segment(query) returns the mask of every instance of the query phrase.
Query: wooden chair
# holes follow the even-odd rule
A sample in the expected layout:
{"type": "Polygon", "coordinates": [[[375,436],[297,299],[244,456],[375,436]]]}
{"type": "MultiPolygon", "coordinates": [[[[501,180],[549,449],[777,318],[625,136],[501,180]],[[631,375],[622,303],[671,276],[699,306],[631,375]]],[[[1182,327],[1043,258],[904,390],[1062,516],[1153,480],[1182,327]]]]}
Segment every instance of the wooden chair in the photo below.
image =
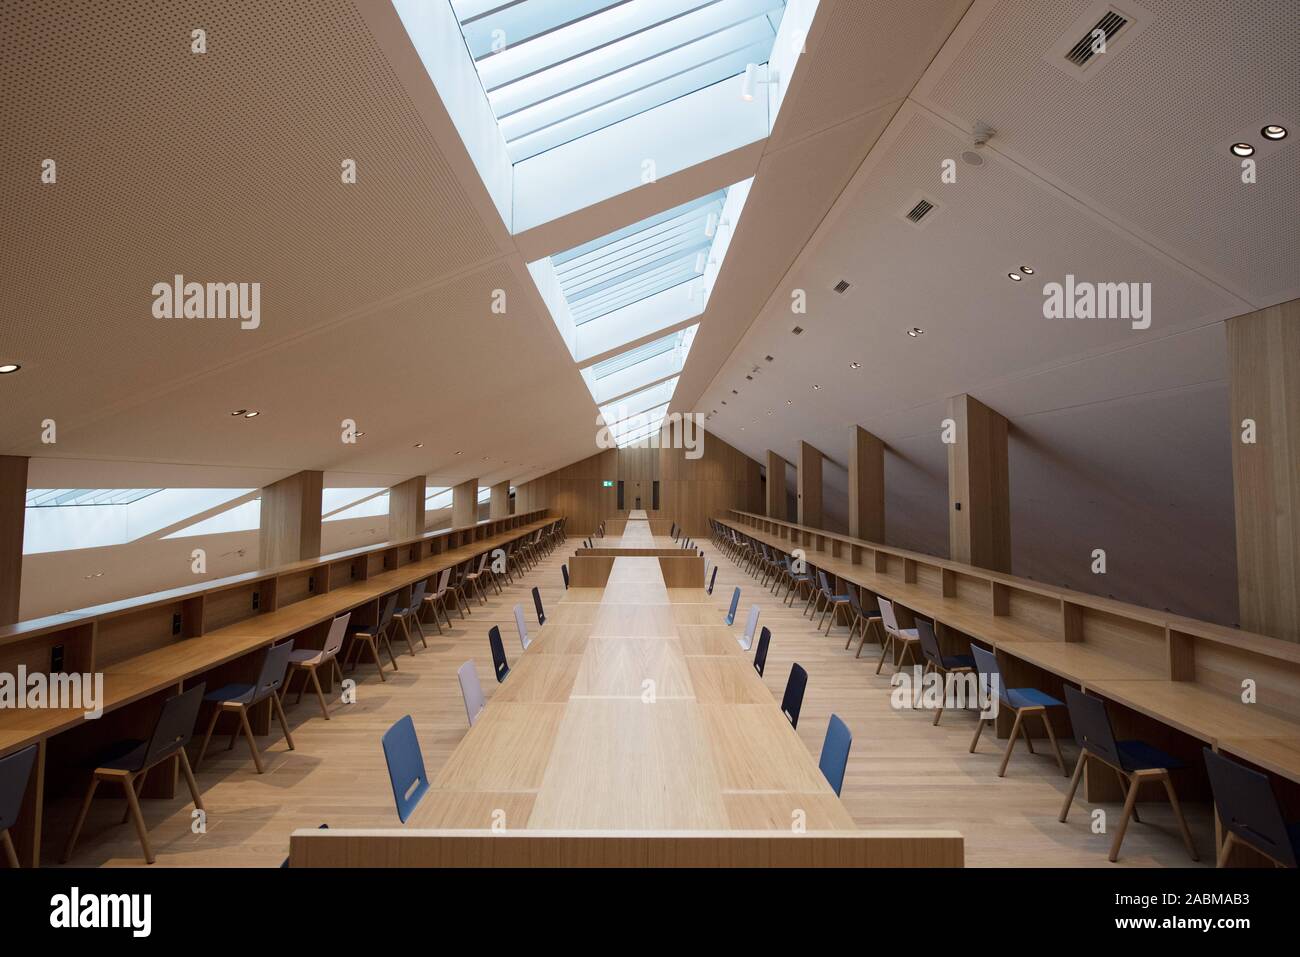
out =
{"type": "MultiPolygon", "coordinates": [[[[1053,707],[1065,707],[1064,703],[1034,688],[1005,688],[995,654],[977,645],[971,645],[971,651],[986,694],[996,688],[999,706],[1012,709],[1015,717],[998,773],[998,777],[1003,777],[1019,735],[1023,732],[1030,754],[1034,753],[1024,720],[1027,715],[1036,715],[1041,718],[1063,774],[1069,775],[1050,720],[1049,709],[1053,707]]],[[[974,754],[986,720],[994,721],[980,717],[977,721],[975,735],[968,750],[974,754]]]]}
{"type": "Polygon", "coordinates": [[[879,614],[871,615],[867,613],[860,602],[858,591],[855,587],[850,586],[848,591],[853,617],[853,621],[846,641],[845,650],[849,648],[856,633],[861,629],[861,638],[855,658],[859,658],[867,640],[869,632],[874,628],[879,632],[883,632],[882,620],[879,614]]]}
{"type": "Polygon", "coordinates": [[[427,649],[427,642],[418,620],[424,604],[424,597],[427,587],[427,579],[418,583],[413,587],[410,601],[407,605],[395,609],[393,617],[393,629],[400,625],[412,658],[416,654],[413,643],[413,637],[410,624],[413,620],[420,636],[422,644],[427,649]]]}
{"type": "Polygon", "coordinates": [[[32,745],[0,759],[0,839],[8,865],[13,868],[21,867],[9,830],[18,819],[39,749],[37,745],[32,745]]]}
{"type": "Polygon", "coordinates": [[[205,695],[203,700],[214,705],[212,716],[207,727],[195,768],[200,765],[218,719],[222,713],[236,713],[240,723],[232,733],[227,750],[232,750],[241,728],[246,736],[258,775],[265,771],[257,744],[248,720],[248,710],[268,698],[282,728],[289,751],[296,749],[278,693],[282,684],[293,647],[292,641],[286,641],[268,648],[256,683],[231,683],[205,695]]]}
{"type": "Polygon", "coordinates": [[[488,564],[491,555],[485,551],[479,558],[479,563],[476,569],[465,576],[466,580],[482,605],[487,603],[486,588],[484,584],[490,575],[498,593],[500,593],[500,585],[495,582],[495,578],[488,564]]]}
{"type": "Polygon", "coordinates": [[[760,613],[760,606],[755,602],[751,607],[743,636],[737,639],[738,643],[743,651],[748,652],[752,646],[760,613]]]}
{"type": "Polygon", "coordinates": [[[468,721],[471,727],[476,723],[485,707],[486,702],[473,659],[463,663],[458,670],[458,679],[467,714],[468,721]]]}
{"type": "Polygon", "coordinates": [[[294,704],[300,703],[309,680],[313,687],[325,720],[330,720],[329,710],[316,672],[320,667],[329,666],[341,682],[344,677],[336,659],[345,639],[351,611],[334,619],[322,648],[318,650],[310,649],[293,650],[290,654],[287,673],[281,694],[281,702],[288,692],[294,675],[301,671],[305,676],[294,704]]]}
{"type": "Polygon", "coordinates": [[[426,593],[424,600],[426,608],[432,613],[433,620],[440,634],[442,634],[442,627],[438,615],[440,611],[447,622],[448,628],[452,627],[451,622],[445,606],[446,600],[450,593],[449,582],[452,569],[450,567],[443,569],[433,594],[426,593]]]}
{"type": "Polygon", "coordinates": [[[526,624],[522,607],[516,603],[513,608],[513,613],[522,649],[526,652],[532,640],[528,636],[526,624]]]}
{"type": "Polygon", "coordinates": [[[920,645],[925,662],[923,673],[934,671],[941,675],[943,682],[944,694],[936,711],[933,723],[937,727],[944,710],[944,700],[947,694],[949,675],[975,673],[976,662],[972,655],[943,655],[933,624],[925,619],[917,618],[916,624],[920,645]]]}
{"type": "Polygon", "coordinates": [[[1151,745],[1139,740],[1116,741],[1103,700],[1065,685],[1066,702],[1075,737],[1081,751],[1059,819],[1063,824],[1066,820],[1087,760],[1091,758],[1113,768],[1122,784],[1127,783],[1127,792],[1123,812],[1115,832],[1108,859],[1115,862],[1130,819],[1137,819],[1136,804],[1140,784],[1150,782],[1163,784],[1187,849],[1193,861],[1200,860],[1172,783],[1170,771],[1183,768],[1182,762],[1151,745]]]}
{"type": "Polygon", "coordinates": [[[822,619],[819,623],[819,632],[822,625],[826,623],[827,616],[830,615],[830,620],[825,631],[828,637],[841,609],[851,613],[851,599],[848,593],[835,594],[830,586],[825,571],[818,570],[818,574],[821,587],[821,597],[820,602],[823,606],[822,619]]]}
{"type": "Polygon", "coordinates": [[[1300,852],[1300,822],[1287,823],[1283,817],[1277,798],[1267,775],[1242,765],[1204,747],[1203,752],[1218,816],[1225,834],[1217,859],[1217,867],[1227,867],[1234,846],[1239,843],[1249,846],[1279,867],[1296,868],[1300,852]]]}
{"type": "Polygon", "coordinates": [[[467,613],[472,614],[472,609],[469,602],[468,597],[472,589],[472,583],[467,579],[470,563],[468,561],[456,567],[453,580],[449,587],[450,595],[456,599],[455,604],[463,620],[467,613]]]}
{"type": "Polygon", "coordinates": [[[64,850],[62,862],[70,860],[99,784],[103,782],[116,783],[122,788],[127,804],[122,823],[132,818],[143,850],[146,863],[151,864],[156,860],[139,802],[139,797],[149,770],[174,756],[177,757],[196,809],[205,809],[185,748],[192,736],[201,703],[204,699],[204,684],[200,683],[191,689],[169,698],[163,704],[149,741],[123,740],[102,753],[96,761],[91,780],[64,850]]]}
{"type": "Polygon", "coordinates": [[[349,651],[347,662],[351,671],[359,665],[360,651],[363,647],[368,648],[377,667],[382,680],[387,681],[379,654],[379,646],[381,641],[387,651],[394,670],[399,670],[389,639],[389,632],[396,609],[397,596],[395,592],[386,599],[378,622],[372,626],[358,628],[351,633],[353,643],[349,651]]]}
{"type": "Polygon", "coordinates": [[[885,639],[876,671],[878,675],[889,651],[901,644],[903,651],[898,657],[897,668],[901,669],[904,659],[910,655],[913,661],[918,664],[915,649],[920,643],[917,628],[899,629],[892,602],[882,597],[878,597],[877,601],[885,634],[885,639]]]}

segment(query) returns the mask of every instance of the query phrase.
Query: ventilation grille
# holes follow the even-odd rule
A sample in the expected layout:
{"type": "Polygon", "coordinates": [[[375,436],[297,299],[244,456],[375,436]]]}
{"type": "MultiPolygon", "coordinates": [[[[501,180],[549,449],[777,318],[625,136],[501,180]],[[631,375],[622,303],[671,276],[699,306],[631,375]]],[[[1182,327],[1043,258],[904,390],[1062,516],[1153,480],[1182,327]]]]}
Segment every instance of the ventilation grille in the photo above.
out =
{"type": "Polygon", "coordinates": [[[844,280],[840,280],[833,288],[836,293],[841,294],[845,293],[850,288],[850,284],[844,280]]]}
{"type": "Polygon", "coordinates": [[[798,336],[796,335],[801,335],[804,331],[803,327],[795,326],[792,330],[792,334],[798,336]]]}
{"type": "Polygon", "coordinates": [[[920,199],[916,204],[906,215],[906,218],[913,223],[920,223],[922,219],[934,209],[934,204],[924,199],[920,199]]]}
{"type": "Polygon", "coordinates": [[[1099,31],[1107,45],[1129,21],[1125,16],[1113,10],[1109,10],[1067,51],[1065,58],[1074,65],[1081,68],[1091,62],[1097,52],[1096,47],[1099,31]]]}

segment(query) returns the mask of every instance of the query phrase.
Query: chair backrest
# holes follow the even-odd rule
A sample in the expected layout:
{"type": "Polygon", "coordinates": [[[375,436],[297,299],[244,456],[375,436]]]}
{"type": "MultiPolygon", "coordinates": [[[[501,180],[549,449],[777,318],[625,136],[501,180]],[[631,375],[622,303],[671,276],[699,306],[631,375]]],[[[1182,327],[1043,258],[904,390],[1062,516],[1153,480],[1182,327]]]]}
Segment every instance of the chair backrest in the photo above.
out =
{"type": "Polygon", "coordinates": [[[826,574],[823,570],[818,569],[817,574],[819,586],[822,593],[829,597],[832,593],[826,574]]]}
{"type": "MultiPolygon", "coordinates": [[[[995,690],[1001,703],[1008,704],[1008,700],[995,653],[972,642],[971,651],[975,661],[977,673],[983,680],[983,686],[980,690],[981,695],[987,694],[995,690]]],[[[982,708],[987,704],[991,705],[991,701],[981,701],[982,708]]]]}
{"type": "Polygon", "coordinates": [[[530,638],[529,638],[522,608],[518,603],[513,608],[513,612],[518,633],[522,649],[526,651],[530,644],[530,638]]]}
{"type": "Polygon", "coordinates": [[[451,572],[451,568],[449,567],[443,570],[439,579],[437,587],[435,592],[435,596],[441,596],[447,590],[451,572]]]}
{"type": "Polygon", "coordinates": [[[543,605],[540,596],[539,588],[535,586],[532,589],[532,595],[539,626],[544,625],[546,616],[543,609],[543,605]]]}
{"type": "Polygon", "coordinates": [[[852,735],[846,724],[835,714],[831,714],[819,761],[819,768],[838,796],[841,792],[848,758],[852,742],[852,735]]]}
{"type": "Polygon", "coordinates": [[[760,606],[756,603],[751,606],[744,634],[744,639],[742,644],[747,652],[751,646],[757,627],[760,611],[760,606]]]}
{"type": "Polygon", "coordinates": [[[561,568],[565,589],[568,590],[570,586],[569,572],[566,564],[562,564],[561,568]]]}
{"type": "Polygon", "coordinates": [[[886,632],[893,634],[897,634],[899,630],[892,603],[887,599],[877,596],[877,603],[880,610],[883,626],[886,632]]]}
{"type": "Polygon", "coordinates": [[[864,618],[868,617],[861,604],[857,587],[851,585],[847,588],[847,592],[851,606],[856,614],[864,618]]]}
{"type": "Polygon", "coordinates": [[[714,564],[707,589],[707,594],[712,594],[713,592],[718,570],[718,566],[714,564]]]}
{"type": "Polygon", "coordinates": [[[205,691],[205,683],[201,683],[177,695],[170,697],[164,702],[147,748],[142,768],[149,768],[180,750],[190,741],[205,691]]]}
{"type": "Polygon", "coordinates": [[[793,663],[781,703],[782,711],[796,728],[807,682],[807,671],[798,664],[793,663]]]}
{"type": "Polygon", "coordinates": [[[736,587],[733,592],[729,610],[725,621],[728,626],[734,623],[735,618],[741,593],[740,587],[736,587]]]}
{"type": "Polygon", "coordinates": [[[350,621],[351,612],[347,612],[333,619],[323,647],[322,652],[325,658],[333,657],[340,651],[346,637],[348,625],[350,621]]]}
{"type": "Polygon", "coordinates": [[[406,715],[400,719],[383,734],[382,743],[399,819],[404,824],[430,786],[411,715],[406,715]]]}
{"type": "Polygon", "coordinates": [[[1117,767],[1122,765],[1103,699],[1088,695],[1067,684],[1064,688],[1068,711],[1075,739],[1080,748],[1086,748],[1093,755],[1117,767]]]}
{"type": "Polygon", "coordinates": [[[499,627],[495,625],[490,628],[489,639],[494,666],[494,670],[498,683],[502,683],[509,672],[509,668],[504,649],[499,627]]]}
{"type": "Polygon", "coordinates": [[[412,592],[411,600],[408,607],[418,612],[423,604],[423,600],[427,590],[428,580],[426,579],[416,584],[412,592]]]}
{"type": "Polygon", "coordinates": [[[274,645],[269,648],[264,658],[255,693],[249,704],[259,702],[277,690],[282,684],[294,644],[292,639],[274,645]]]}
{"type": "Polygon", "coordinates": [[[1295,851],[1275,794],[1267,776],[1205,748],[1205,762],[1220,820],[1224,827],[1243,841],[1279,863],[1292,868],[1297,866],[1295,851]]]}
{"type": "Polygon", "coordinates": [[[758,674],[763,675],[771,636],[770,631],[766,626],[761,629],[758,643],[754,655],[753,664],[758,674]]]}
{"type": "Polygon", "coordinates": [[[942,652],[935,632],[932,623],[925,619],[917,617],[914,622],[917,630],[923,655],[929,661],[937,668],[942,668],[942,652]]]}
{"type": "Polygon", "coordinates": [[[471,727],[475,724],[485,706],[485,698],[473,659],[462,664],[458,670],[458,678],[467,714],[468,721],[471,727]]]}
{"type": "Polygon", "coordinates": [[[19,816],[38,751],[38,745],[34,744],[0,759],[0,833],[13,826],[19,816]]]}
{"type": "Polygon", "coordinates": [[[395,614],[398,594],[394,593],[388,596],[384,604],[378,625],[376,631],[376,635],[382,634],[390,625],[395,614]]]}
{"type": "Polygon", "coordinates": [[[479,563],[477,569],[477,573],[481,575],[485,569],[490,556],[488,552],[484,552],[480,557],[479,563]]]}

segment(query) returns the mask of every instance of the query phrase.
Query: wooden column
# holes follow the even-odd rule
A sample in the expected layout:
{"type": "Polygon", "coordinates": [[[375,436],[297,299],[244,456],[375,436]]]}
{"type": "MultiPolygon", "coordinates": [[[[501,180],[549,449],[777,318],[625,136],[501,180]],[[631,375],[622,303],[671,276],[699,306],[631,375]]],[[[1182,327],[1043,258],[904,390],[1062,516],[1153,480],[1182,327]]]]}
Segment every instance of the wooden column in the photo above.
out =
{"type": "Polygon", "coordinates": [[[848,516],[850,536],[874,542],[885,543],[884,446],[883,441],[854,424],[850,429],[848,472],[848,516]]]}
{"type": "Polygon", "coordinates": [[[471,478],[453,487],[452,512],[452,528],[458,528],[476,524],[478,519],[478,478],[471,478]]]}
{"type": "Polygon", "coordinates": [[[18,456],[0,456],[0,627],[18,621],[21,589],[22,555],[25,519],[25,505],[28,469],[28,458],[18,456]]]}
{"type": "Polygon", "coordinates": [[[490,488],[490,507],[489,518],[494,519],[505,518],[510,516],[509,480],[494,484],[490,488]]]}
{"type": "Polygon", "coordinates": [[[787,502],[786,460],[769,449],[766,454],[766,466],[765,515],[783,521],[789,521],[787,502]]]}
{"type": "Polygon", "coordinates": [[[389,527],[388,538],[393,541],[413,538],[423,533],[425,529],[425,512],[426,480],[424,476],[416,476],[392,487],[389,492],[389,527]]]}
{"type": "Polygon", "coordinates": [[[799,447],[799,459],[797,469],[797,524],[819,528],[823,525],[822,498],[823,471],[822,466],[822,452],[801,440],[799,447]]]}
{"type": "Polygon", "coordinates": [[[948,445],[949,485],[950,559],[997,571],[1010,572],[1011,563],[1008,447],[1008,423],[1005,418],[969,395],[961,395],[948,399],[948,415],[955,423],[955,442],[948,445]]]}
{"type": "Polygon", "coordinates": [[[1300,641],[1300,300],[1294,300],[1229,320],[1226,324],[1228,352],[1240,626],[1244,629],[1292,641],[1300,641]]]}
{"type": "Polygon", "coordinates": [[[259,544],[259,568],[270,568],[320,556],[323,471],[302,471],[261,489],[259,544]]]}

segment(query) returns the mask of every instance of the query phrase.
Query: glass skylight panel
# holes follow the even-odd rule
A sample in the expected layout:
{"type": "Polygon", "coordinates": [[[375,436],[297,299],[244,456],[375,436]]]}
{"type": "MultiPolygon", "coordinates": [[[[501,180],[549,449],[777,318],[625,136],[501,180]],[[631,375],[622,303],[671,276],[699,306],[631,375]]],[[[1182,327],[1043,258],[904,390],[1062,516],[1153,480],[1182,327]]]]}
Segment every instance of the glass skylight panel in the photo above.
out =
{"type": "Polygon", "coordinates": [[[610,435],[617,441],[621,441],[624,437],[644,431],[656,423],[662,423],[668,409],[668,402],[659,406],[631,416],[608,426],[610,435]]]}
{"type": "Polygon", "coordinates": [[[615,422],[654,408],[670,400],[678,380],[674,377],[620,399],[616,402],[601,406],[600,412],[606,422],[615,422]]]}
{"type": "Polygon", "coordinates": [[[599,403],[604,404],[681,372],[683,368],[698,326],[693,326],[639,346],[597,363],[584,372],[594,399],[599,403]]]}
{"type": "Polygon", "coordinates": [[[197,515],[214,510],[254,491],[250,489],[217,489],[171,488],[167,489],[32,489],[27,492],[23,549],[25,554],[120,545],[142,539],[179,524],[197,515]]]}
{"type": "Polygon", "coordinates": [[[385,490],[380,494],[360,500],[354,504],[334,512],[324,517],[322,521],[329,522],[365,517],[387,515],[389,511],[389,493],[385,490]]]}
{"type": "Polygon", "coordinates": [[[520,161],[744,72],[747,63],[765,63],[770,55],[786,0],[515,0],[452,0],[452,5],[489,102],[501,128],[512,163],[520,161]]]}
{"type": "Polygon", "coordinates": [[[452,501],[452,487],[429,487],[426,491],[426,499],[425,506],[427,512],[451,507],[452,501]]]}
{"type": "Polygon", "coordinates": [[[377,495],[386,490],[382,487],[329,487],[322,490],[322,515],[328,517],[350,505],[357,503],[362,499],[377,495]]]}
{"type": "Polygon", "coordinates": [[[25,507],[32,508],[72,506],[111,505],[128,505],[161,491],[161,489],[27,489],[25,507]]]}

